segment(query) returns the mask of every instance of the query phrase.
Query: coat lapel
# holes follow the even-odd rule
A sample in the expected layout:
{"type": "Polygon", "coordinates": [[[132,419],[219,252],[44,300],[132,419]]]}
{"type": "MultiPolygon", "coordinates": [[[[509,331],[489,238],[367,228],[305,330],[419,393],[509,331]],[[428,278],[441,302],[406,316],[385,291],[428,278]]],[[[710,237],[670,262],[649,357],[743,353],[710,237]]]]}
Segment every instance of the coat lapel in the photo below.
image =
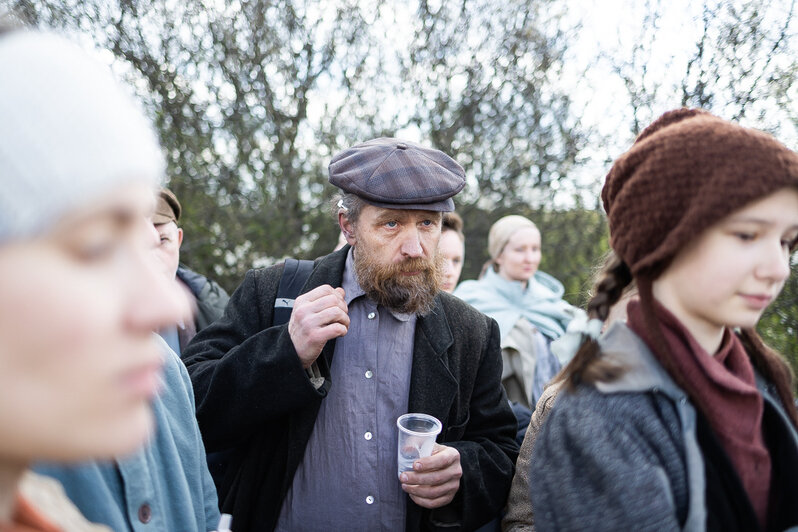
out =
{"type": "Polygon", "coordinates": [[[426,316],[418,318],[415,332],[413,361],[409,394],[409,411],[431,414],[446,424],[451,406],[458,390],[458,383],[448,365],[447,350],[454,343],[440,298],[436,297],[434,310],[426,316]]]}
{"type": "MultiPolygon", "coordinates": [[[[297,415],[291,417],[288,421],[288,466],[284,480],[284,486],[285,490],[290,487],[296,468],[301,461],[316,420],[321,403],[320,400],[301,409],[297,415]]],[[[321,285],[328,284],[334,287],[341,287],[343,273],[349,245],[340,250],[317,260],[314,268],[300,293],[305,293],[321,285]]],[[[335,345],[335,341],[328,341],[325,345],[320,356],[316,359],[316,364],[321,374],[327,381],[326,387],[329,387],[330,371],[335,345]]]]}

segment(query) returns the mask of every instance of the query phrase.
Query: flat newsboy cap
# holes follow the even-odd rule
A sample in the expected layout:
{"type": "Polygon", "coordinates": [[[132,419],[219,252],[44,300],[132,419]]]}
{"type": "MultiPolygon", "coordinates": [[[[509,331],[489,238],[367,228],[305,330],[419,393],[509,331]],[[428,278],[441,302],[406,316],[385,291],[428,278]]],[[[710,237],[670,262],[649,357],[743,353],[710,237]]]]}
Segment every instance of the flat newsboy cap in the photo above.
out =
{"type": "Polygon", "coordinates": [[[447,212],[454,210],[453,196],[462,190],[465,185],[465,176],[463,168],[449,156],[438,150],[427,148],[414,143],[393,138],[378,138],[354,146],[335,155],[329,165],[329,182],[345,192],[355,194],[370,204],[386,208],[424,210],[447,212]]]}
{"type": "Polygon", "coordinates": [[[181,205],[175,195],[168,189],[162,188],[159,193],[156,206],[155,213],[152,218],[152,224],[158,225],[170,222],[178,222],[180,218],[182,210],[181,205]]]}

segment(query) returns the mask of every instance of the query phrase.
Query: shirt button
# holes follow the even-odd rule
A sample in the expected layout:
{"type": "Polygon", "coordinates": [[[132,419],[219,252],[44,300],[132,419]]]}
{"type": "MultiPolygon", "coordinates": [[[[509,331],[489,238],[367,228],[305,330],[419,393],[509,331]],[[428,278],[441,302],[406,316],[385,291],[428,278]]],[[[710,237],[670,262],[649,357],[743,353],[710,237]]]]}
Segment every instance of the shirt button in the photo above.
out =
{"type": "Polygon", "coordinates": [[[138,517],[141,522],[145,524],[151,520],[152,514],[151,508],[147,503],[142,504],[138,510],[138,517]]]}
{"type": "Polygon", "coordinates": [[[373,438],[373,434],[371,432],[367,432],[364,434],[364,438],[367,440],[371,440],[373,438]]]}
{"type": "Polygon", "coordinates": [[[374,497],[370,495],[366,497],[366,503],[370,505],[374,503],[374,497]]]}
{"type": "Polygon", "coordinates": [[[370,312],[367,316],[368,319],[374,319],[376,317],[376,313],[374,312],[370,312]]]}
{"type": "Polygon", "coordinates": [[[371,370],[367,370],[365,373],[365,377],[368,379],[370,379],[373,377],[373,373],[371,370]]]}

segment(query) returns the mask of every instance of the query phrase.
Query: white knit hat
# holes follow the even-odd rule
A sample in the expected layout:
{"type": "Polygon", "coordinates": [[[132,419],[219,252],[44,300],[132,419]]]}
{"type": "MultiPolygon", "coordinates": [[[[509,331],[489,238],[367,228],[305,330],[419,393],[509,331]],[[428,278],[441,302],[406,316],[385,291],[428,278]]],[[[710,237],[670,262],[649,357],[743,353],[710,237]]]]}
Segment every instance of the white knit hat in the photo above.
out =
{"type": "Polygon", "coordinates": [[[165,164],[155,133],[140,108],[113,77],[108,67],[91,58],[77,46],[62,38],[49,34],[30,31],[16,31],[0,36],[0,171],[0,242],[31,236],[45,231],[71,209],[85,205],[123,183],[142,182],[157,186],[163,179],[165,164]]]}

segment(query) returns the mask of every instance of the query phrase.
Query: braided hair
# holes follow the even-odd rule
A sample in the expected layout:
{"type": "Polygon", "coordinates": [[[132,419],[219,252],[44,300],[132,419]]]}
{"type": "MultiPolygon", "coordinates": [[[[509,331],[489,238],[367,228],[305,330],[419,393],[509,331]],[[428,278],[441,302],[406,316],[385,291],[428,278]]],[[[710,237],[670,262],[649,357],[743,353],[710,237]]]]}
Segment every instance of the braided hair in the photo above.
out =
{"type": "MultiPolygon", "coordinates": [[[[588,318],[608,321],[612,307],[622,300],[623,296],[629,293],[634,287],[634,281],[629,267],[618,257],[614,253],[610,253],[607,258],[593,289],[593,295],[587,306],[588,318]]],[[[614,363],[600,357],[601,351],[597,341],[589,338],[584,342],[570,362],[557,377],[557,381],[565,381],[567,388],[572,390],[581,382],[590,383],[611,381],[617,379],[623,374],[624,368],[614,363]]]]}

